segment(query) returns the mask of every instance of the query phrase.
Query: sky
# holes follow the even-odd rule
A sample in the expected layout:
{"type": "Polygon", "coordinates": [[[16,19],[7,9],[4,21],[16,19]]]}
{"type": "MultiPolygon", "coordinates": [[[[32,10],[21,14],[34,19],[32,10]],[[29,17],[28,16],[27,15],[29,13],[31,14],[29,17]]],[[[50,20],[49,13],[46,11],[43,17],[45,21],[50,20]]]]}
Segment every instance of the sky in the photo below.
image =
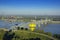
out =
{"type": "Polygon", "coordinates": [[[0,15],[60,15],[60,0],[0,0],[0,15]]]}

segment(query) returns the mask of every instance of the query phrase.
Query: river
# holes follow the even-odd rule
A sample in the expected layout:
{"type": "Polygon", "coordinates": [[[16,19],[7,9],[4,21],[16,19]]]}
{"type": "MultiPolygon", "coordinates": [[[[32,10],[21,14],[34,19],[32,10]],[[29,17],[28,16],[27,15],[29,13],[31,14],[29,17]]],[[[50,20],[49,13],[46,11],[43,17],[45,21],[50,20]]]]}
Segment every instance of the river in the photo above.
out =
{"type": "MultiPolygon", "coordinates": [[[[46,32],[51,32],[53,34],[60,34],[60,24],[48,24],[47,26],[43,26],[43,25],[39,28],[42,29],[46,32]]],[[[20,24],[22,22],[13,22],[13,23],[1,20],[0,21],[0,28],[8,28],[8,30],[11,26],[15,26],[15,24],[20,24]]]]}

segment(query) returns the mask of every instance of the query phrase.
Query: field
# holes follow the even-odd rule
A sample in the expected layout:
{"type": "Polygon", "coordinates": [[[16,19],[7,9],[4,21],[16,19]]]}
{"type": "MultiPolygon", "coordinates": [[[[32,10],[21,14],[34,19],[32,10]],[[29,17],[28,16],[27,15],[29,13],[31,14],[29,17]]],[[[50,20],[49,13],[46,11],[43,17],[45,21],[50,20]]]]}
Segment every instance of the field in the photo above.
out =
{"type": "MultiPolygon", "coordinates": [[[[7,32],[8,35],[12,35],[13,37],[12,36],[11,40],[57,40],[50,35],[45,34],[36,32],[33,32],[25,30],[18,30],[14,32],[12,31],[11,33],[11,30],[8,34],[7,32]],[[11,34],[15,33],[14,34],[14,35],[11,34]]],[[[4,35],[7,33],[5,31],[1,30],[0,31],[0,40],[4,40],[3,37],[4,39],[4,35]]],[[[6,37],[6,36],[5,35],[5,37],[6,37]]]]}

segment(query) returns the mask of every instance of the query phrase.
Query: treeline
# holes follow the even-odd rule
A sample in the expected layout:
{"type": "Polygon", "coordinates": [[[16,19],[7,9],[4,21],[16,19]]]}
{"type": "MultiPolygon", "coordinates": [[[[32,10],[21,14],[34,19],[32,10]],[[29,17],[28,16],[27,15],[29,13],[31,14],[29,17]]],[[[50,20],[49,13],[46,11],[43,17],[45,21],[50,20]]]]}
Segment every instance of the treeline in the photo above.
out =
{"type": "Polygon", "coordinates": [[[28,28],[21,27],[17,27],[17,30],[28,30],[28,28]]]}
{"type": "Polygon", "coordinates": [[[60,21],[60,18],[53,18],[53,21],[60,21]]]}

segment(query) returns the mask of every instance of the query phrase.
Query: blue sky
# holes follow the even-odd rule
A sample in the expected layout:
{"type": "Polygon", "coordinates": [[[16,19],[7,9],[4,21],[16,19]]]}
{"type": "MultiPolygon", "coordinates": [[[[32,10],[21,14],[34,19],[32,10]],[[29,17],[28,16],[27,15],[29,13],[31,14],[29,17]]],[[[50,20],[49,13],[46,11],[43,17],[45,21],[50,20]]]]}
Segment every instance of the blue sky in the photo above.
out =
{"type": "Polygon", "coordinates": [[[0,0],[0,15],[60,15],[60,0],[0,0]]]}

